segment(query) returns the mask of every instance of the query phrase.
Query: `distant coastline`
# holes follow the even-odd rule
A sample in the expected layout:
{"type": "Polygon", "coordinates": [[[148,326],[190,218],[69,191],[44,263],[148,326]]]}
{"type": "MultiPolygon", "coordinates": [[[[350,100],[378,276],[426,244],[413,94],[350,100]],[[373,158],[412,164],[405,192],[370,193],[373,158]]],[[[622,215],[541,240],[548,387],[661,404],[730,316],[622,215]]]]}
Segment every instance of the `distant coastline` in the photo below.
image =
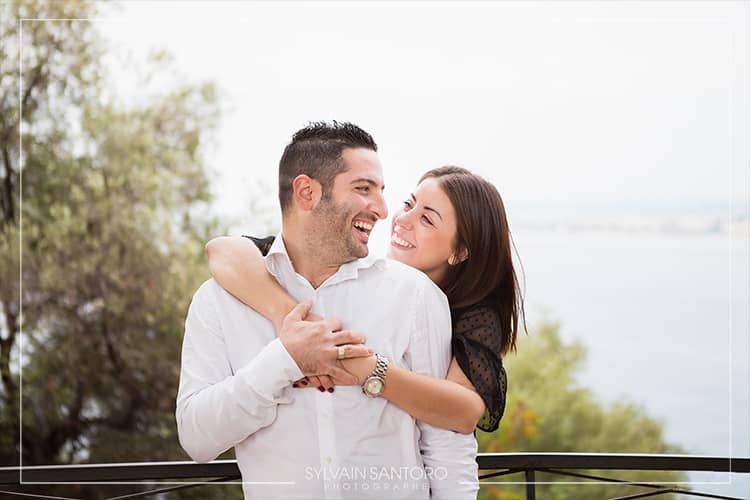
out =
{"type": "Polygon", "coordinates": [[[750,217],[747,204],[707,204],[675,205],[647,203],[642,204],[574,203],[509,203],[507,208],[512,229],[527,231],[562,232],[611,232],[635,234],[724,234],[734,236],[750,236],[750,217]]]}

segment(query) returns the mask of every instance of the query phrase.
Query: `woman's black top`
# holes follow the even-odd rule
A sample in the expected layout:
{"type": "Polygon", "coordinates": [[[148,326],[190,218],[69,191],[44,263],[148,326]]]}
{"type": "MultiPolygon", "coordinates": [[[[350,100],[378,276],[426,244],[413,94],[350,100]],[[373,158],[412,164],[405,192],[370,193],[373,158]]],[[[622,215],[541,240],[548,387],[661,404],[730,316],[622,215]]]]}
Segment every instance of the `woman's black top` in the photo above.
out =
{"type": "MultiPolygon", "coordinates": [[[[480,303],[460,309],[451,309],[452,325],[452,350],[458,364],[484,401],[486,408],[486,412],[477,424],[478,429],[488,432],[495,431],[504,412],[507,388],[507,377],[502,362],[501,353],[502,332],[500,318],[498,312],[488,304],[480,303]]],[[[274,240],[273,236],[265,238],[257,238],[246,236],[254,242],[263,255],[267,254],[274,240]]]]}
{"type": "Polygon", "coordinates": [[[471,382],[485,403],[486,411],[476,426],[485,432],[492,432],[497,429],[505,408],[507,388],[507,376],[502,363],[501,352],[502,335],[501,322],[497,310],[486,303],[480,303],[461,309],[452,309],[451,314],[453,326],[452,347],[454,357],[464,373],[471,382]]]}

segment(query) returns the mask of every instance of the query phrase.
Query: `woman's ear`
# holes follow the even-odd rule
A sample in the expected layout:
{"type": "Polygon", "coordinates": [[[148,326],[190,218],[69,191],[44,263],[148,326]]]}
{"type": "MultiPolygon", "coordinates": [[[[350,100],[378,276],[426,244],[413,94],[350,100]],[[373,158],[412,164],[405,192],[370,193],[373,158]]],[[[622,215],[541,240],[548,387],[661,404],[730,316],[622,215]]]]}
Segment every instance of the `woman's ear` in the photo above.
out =
{"type": "Polygon", "coordinates": [[[313,179],[308,176],[303,174],[296,177],[292,182],[293,194],[293,201],[298,207],[304,211],[309,211],[313,210],[321,198],[322,192],[321,185],[317,180],[313,179]]]}
{"type": "Polygon", "coordinates": [[[464,246],[457,252],[455,252],[449,257],[448,262],[449,265],[454,266],[460,264],[468,259],[468,251],[464,246]]]}

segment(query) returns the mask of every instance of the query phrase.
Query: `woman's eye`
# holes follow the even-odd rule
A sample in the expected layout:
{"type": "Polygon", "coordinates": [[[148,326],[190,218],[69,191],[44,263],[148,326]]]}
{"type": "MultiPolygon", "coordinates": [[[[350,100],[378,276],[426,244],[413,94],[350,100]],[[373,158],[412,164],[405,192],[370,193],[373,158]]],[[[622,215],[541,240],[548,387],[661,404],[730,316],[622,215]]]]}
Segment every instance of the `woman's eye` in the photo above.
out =
{"type": "Polygon", "coordinates": [[[369,186],[361,186],[357,188],[357,189],[363,192],[369,192],[369,186]]]}
{"type": "Polygon", "coordinates": [[[422,218],[422,220],[431,225],[433,225],[433,224],[428,217],[423,215],[422,218]]]}
{"type": "Polygon", "coordinates": [[[403,202],[403,205],[405,209],[411,209],[411,204],[408,200],[403,202]]]}

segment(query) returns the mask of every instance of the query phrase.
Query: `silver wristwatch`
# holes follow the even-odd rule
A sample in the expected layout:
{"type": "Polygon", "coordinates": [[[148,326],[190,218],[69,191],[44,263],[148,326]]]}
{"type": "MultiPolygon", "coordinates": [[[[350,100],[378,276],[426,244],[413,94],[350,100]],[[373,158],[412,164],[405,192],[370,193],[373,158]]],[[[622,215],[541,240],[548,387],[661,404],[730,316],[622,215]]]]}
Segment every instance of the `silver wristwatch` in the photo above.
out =
{"type": "Polygon", "coordinates": [[[374,370],[371,375],[367,377],[362,385],[362,392],[369,397],[374,398],[381,395],[385,387],[385,382],[386,374],[389,364],[388,358],[379,354],[376,354],[376,364],[374,370]]]}

